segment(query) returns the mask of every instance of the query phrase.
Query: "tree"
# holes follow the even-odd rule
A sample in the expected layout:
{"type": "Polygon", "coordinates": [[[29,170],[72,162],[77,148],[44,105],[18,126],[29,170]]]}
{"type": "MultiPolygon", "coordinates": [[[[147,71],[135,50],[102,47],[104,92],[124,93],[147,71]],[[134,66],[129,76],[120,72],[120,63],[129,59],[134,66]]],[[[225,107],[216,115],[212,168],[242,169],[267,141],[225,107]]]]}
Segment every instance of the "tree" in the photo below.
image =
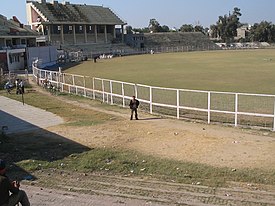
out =
{"type": "Polygon", "coordinates": [[[274,42],[275,38],[275,27],[271,22],[263,21],[260,24],[256,23],[252,26],[250,33],[250,39],[251,41],[268,42],[274,42]]]}
{"type": "Polygon", "coordinates": [[[133,28],[133,31],[136,33],[149,33],[150,32],[148,27],[144,27],[146,28],[133,28]]]}
{"type": "Polygon", "coordinates": [[[218,20],[216,24],[217,28],[217,36],[221,38],[222,40],[226,42],[230,42],[233,41],[235,36],[237,36],[237,28],[241,25],[239,19],[240,16],[242,15],[239,8],[235,7],[232,14],[229,13],[229,15],[219,16],[218,20]]]}
{"type": "Polygon", "coordinates": [[[127,27],[126,25],[126,30],[127,34],[132,34],[133,33],[133,29],[132,26],[128,25],[127,27]]]}
{"type": "Polygon", "coordinates": [[[219,37],[218,32],[218,26],[213,24],[213,25],[210,26],[209,36],[212,38],[218,38],[219,37]]]}
{"type": "Polygon", "coordinates": [[[200,32],[204,34],[205,34],[205,30],[204,30],[203,26],[199,25],[196,25],[194,28],[194,32],[200,32]]]}
{"type": "Polygon", "coordinates": [[[181,26],[180,29],[181,32],[194,32],[194,28],[192,24],[185,24],[181,26]]]}
{"type": "Polygon", "coordinates": [[[170,30],[168,26],[164,25],[162,26],[161,27],[161,32],[169,32],[170,30]]]}
{"type": "Polygon", "coordinates": [[[156,19],[150,19],[148,29],[149,27],[150,32],[160,32],[161,31],[161,27],[159,23],[156,19]]]}

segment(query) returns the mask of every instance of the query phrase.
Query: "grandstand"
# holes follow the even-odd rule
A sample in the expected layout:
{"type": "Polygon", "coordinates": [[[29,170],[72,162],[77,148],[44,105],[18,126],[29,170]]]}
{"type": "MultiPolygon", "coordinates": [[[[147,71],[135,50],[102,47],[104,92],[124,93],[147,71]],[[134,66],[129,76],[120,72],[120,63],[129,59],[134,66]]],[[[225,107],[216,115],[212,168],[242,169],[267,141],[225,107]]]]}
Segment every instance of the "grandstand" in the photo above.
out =
{"type": "Polygon", "coordinates": [[[117,38],[116,29],[116,25],[121,26],[121,30],[123,33],[123,27],[126,23],[121,20],[111,9],[101,6],[84,5],[76,4],[71,4],[68,2],[59,3],[58,1],[47,2],[46,0],[42,0],[38,1],[27,1],[27,14],[28,24],[31,25],[32,29],[38,31],[43,35],[47,36],[51,45],[76,45],[86,43],[110,43],[117,38]]]}
{"type": "Polygon", "coordinates": [[[216,44],[212,42],[209,38],[200,32],[170,32],[168,33],[152,33],[144,34],[144,47],[148,49],[153,49],[167,47],[173,48],[174,47],[185,47],[194,50],[215,50],[220,49],[216,44]]]}
{"type": "MultiPolygon", "coordinates": [[[[206,37],[201,33],[185,33],[177,32],[141,34],[142,38],[139,38],[130,34],[124,35],[124,30],[123,28],[126,23],[122,20],[109,8],[101,6],[74,4],[67,2],[60,3],[56,1],[47,2],[47,0],[36,1],[27,1],[27,15],[28,23],[32,29],[37,31],[46,38],[50,45],[55,45],[67,51],[77,52],[81,50],[87,56],[110,53],[122,55],[141,53],[147,52],[151,50],[158,50],[155,48],[161,48],[160,52],[166,51],[170,52],[166,47],[181,47],[181,51],[192,50],[204,50],[221,49],[206,37]],[[124,42],[126,38],[126,45],[124,42]]],[[[175,51],[173,48],[171,51],[175,51]]]]}
{"type": "Polygon", "coordinates": [[[114,56],[129,55],[136,54],[140,52],[136,50],[135,49],[130,47],[123,43],[118,43],[114,44],[110,43],[109,44],[105,43],[99,43],[95,44],[85,44],[70,46],[72,45],[65,45],[61,48],[68,52],[80,51],[84,54],[82,55],[85,56],[89,58],[91,58],[94,56],[98,56],[102,54],[113,54],[114,56]]]}

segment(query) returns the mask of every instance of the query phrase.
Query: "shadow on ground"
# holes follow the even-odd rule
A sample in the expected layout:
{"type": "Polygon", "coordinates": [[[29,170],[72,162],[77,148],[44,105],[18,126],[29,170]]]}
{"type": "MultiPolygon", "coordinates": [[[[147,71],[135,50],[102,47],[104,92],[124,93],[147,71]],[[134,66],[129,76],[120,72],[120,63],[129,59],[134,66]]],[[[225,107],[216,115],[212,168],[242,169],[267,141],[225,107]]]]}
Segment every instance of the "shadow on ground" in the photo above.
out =
{"type": "Polygon", "coordinates": [[[1,128],[5,125],[12,123],[15,125],[20,125],[21,131],[16,128],[9,128],[7,134],[1,134],[0,139],[0,158],[6,160],[8,167],[8,175],[11,179],[24,180],[22,179],[31,180],[37,179],[30,173],[26,171],[22,168],[18,167],[16,163],[23,161],[28,162],[33,165],[34,163],[39,170],[39,161],[53,162],[54,161],[63,159],[73,154],[82,153],[91,149],[76,142],[67,139],[57,134],[48,131],[44,129],[11,115],[0,110],[1,117],[5,116],[5,122],[2,122],[4,118],[0,118],[0,124],[1,128]]]}

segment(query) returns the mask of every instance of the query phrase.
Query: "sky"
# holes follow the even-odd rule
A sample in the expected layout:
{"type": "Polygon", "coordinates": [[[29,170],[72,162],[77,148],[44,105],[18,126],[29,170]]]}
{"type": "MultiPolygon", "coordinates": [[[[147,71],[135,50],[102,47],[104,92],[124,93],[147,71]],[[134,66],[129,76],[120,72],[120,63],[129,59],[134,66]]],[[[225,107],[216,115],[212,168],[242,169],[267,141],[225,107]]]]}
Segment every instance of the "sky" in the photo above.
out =
{"type": "MultiPolygon", "coordinates": [[[[240,8],[242,15],[240,18],[241,23],[248,23],[250,24],[259,23],[264,20],[275,24],[275,0],[140,0],[136,1],[132,0],[66,0],[72,3],[92,5],[102,5],[106,7],[110,7],[117,15],[129,25],[135,28],[140,28],[147,27],[150,19],[155,18],[162,25],[166,25],[171,28],[175,27],[179,29],[181,25],[186,24],[200,25],[207,27],[217,22],[219,16],[227,14],[236,7],[240,8]]],[[[23,23],[27,25],[25,4],[26,0],[0,0],[0,13],[8,18],[10,18],[15,15],[23,23]]],[[[50,2],[53,0],[48,0],[46,1],[50,2]]],[[[59,2],[63,2],[63,0],[59,0],[59,2]]]]}

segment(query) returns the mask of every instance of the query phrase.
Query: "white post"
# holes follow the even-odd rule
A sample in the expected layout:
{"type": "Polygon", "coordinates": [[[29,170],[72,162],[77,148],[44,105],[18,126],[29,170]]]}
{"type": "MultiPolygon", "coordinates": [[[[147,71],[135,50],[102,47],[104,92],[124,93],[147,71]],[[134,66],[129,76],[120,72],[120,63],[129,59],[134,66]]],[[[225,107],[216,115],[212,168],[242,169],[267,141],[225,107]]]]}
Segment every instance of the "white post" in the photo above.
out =
{"type": "Polygon", "coordinates": [[[238,123],[238,95],[236,92],[235,97],[235,127],[237,127],[238,123]]]}
{"type": "Polygon", "coordinates": [[[124,87],[124,83],[122,83],[122,91],[123,103],[123,107],[125,107],[125,96],[124,87]]]}
{"type": "Polygon", "coordinates": [[[40,86],[40,78],[42,78],[42,72],[43,71],[39,70],[40,75],[38,79],[39,82],[38,82],[40,86]]]}
{"type": "Polygon", "coordinates": [[[137,98],[138,97],[138,93],[137,86],[135,83],[134,87],[135,91],[135,97],[137,98]]]}
{"type": "Polygon", "coordinates": [[[60,76],[59,72],[56,72],[56,76],[57,84],[57,88],[60,88],[60,76]]]}
{"type": "Polygon", "coordinates": [[[211,120],[210,114],[211,116],[211,92],[208,92],[208,124],[210,124],[211,120]]]}
{"type": "Polygon", "coordinates": [[[64,88],[65,78],[65,74],[62,73],[62,86],[61,84],[62,88],[62,92],[64,92],[64,88]]]}
{"type": "Polygon", "coordinates": [[[273,127],[273,131],[275,131],[275,99],[274,101],[274,114],[273,127]]]}
{"type": "Polygon", "coordinates": [[[102,99],[103,97],[103,102],[105,102],[105,97],[104,92],[105,94],[104,87],[104,80],[102,78],[102,97],[103,95],[102,99]]]}
{"type": "Polygon", "coordinates": [[[180,117],[180,107],[179,109],[180,103],[180,93],[178,88],[177,91],[177,119],[181,118],[180,117]]]}
{"type": "Polygon", "coordinates": [[[113,105],[113,90],[112,81],[110,81],[110,96],[111,94],[110,101],[111,105],[113,105]]]}
{"type": "Polygon", "coordinates": [[[86,83],[85,76],[83,76],[83,80],[84,92],[84,96],[86,97],[87,96],[86,93],[86,83]]]}
{"type": "Polygon", "coordinates": [[[93,92],[93,99],[95,99],[95,78],[93,76],[92,80],[93,92]]]}
{"type": "Polygon", "coordinates": [[[152,96],[152,87],[150,87],[150,113],[152,114],[153,113],[152,100],[153,99],[152,96]]]}
{"type": "Polygon", "coordinates": [[[75,86],[75,76],[73,75],[72,74],[73,86],[75,86]]]}

